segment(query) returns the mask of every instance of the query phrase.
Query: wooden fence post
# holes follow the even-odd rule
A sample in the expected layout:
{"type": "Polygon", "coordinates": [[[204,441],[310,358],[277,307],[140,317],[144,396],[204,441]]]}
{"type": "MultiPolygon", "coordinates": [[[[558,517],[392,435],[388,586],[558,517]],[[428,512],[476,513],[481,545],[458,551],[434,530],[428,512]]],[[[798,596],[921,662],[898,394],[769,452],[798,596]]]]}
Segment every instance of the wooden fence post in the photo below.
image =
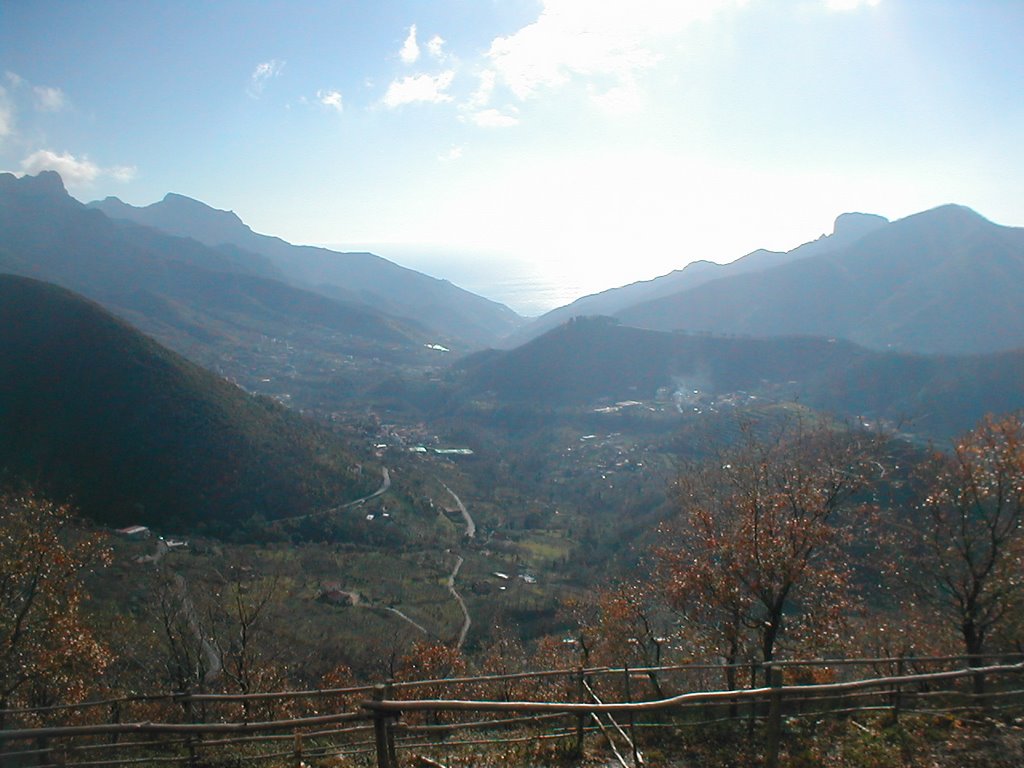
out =
{"type": "Polygon", "coordinates": [[[48,765],[53,763],[52,755],[52,751],[49,745],[48,739],[44,737],[40,737],[36,739],[36,749],[38,750],[37,763],[40,766],[48,765]]]}
{"type": "MultiPolygon", "coordinates": [[[[386,729],[387,737],[387,742],[388,758],[391,768],[398,768],[399,763],[397,757],[395,739],[395,732],[393,727],[393,722],[389,722],[386,729]]],[[[385,695],[386,699],[392,699],[394,694],[394,680],[388,680],[385,686],[385,695]]],[[[391,720],[396,722],[398,714],[392,716],[391,720]]]]}
{"type": "MultiPolygon", "coordinates": [[[[977,672],[972,677],[972,689],[974,706],[987,711],[991,707],[991,702],[986,692],[986,683],[985,674],[981,672],[977,672]]],[[[974,655],[968,654],[968,668],[978,668],[985,666],[985,659],[978,655],[974,655]]]]}
{"type": "MultiPolygon", "coordinates": [[[[581,759],[583,755],[585,728],[585,714],[579,714],[577,720],[577,728],[575,750],[575,755],[581,759]]],[[[584,674],[584,668],[580,666],[576,675],[577,689],[577,701],[583,704],[586,700],[586,694],[584,674]]]]}
{"type": "MultiPolygon", "coordinates": [[[[892,709],[892,724],[898,724],[899,720],[902,701],[901,692],[901,684],[894,685],[892,709]]],[[[896,674],[899,678],[905,674],[905,664],[902,652],[897,661],[896,674]]]]}
{"type": "Polygon", "coordinates": [[[782,695],[777,689],[783,685],[783,669],[776,666],[768,666],[768,675],[770,686],[773,690],[770,694],[767,729],[766,768],[778,768],[781,737],[782,713],[782,695]]]}
{"type": "Polygon", "coordinates": [[[303,747],[302,734],[297,731],[294,734],[294,759],[296,768],[301,768],[303,761],[303,747]]]}
{"type": "MultiPolygon", "coordinates": [[[[748,735],[753,736],[757,714],[759,707],[759,703],[757,699],[751,697],[748,715],[748,735]]],[[[750,663],[749,676],[749,688],[753,689],[756,687],[758,668],[757,662],[753,661],[750,663]]]]}
{"type": "MultiPolygon", "coordinates": [[[[390,762],[389,739],[389,733],[390,729],[387,714],[378,710],[374,710],[374,724],[375,746],[378,768],[397,768],[390,762]]],[[[381,684],[374,687],[373,696],[373,701],[385,701],[387,687],[381,684]]]]}
{"type": "MultiPolygon", "coordinates": [[[[629,727],[632,752],[633,766],[639,766],[641,762],[637,745],[635,722],[635,716],[631,709],[628,714],[628,723],[629,727]]],[[[625,702],[632,704],[630,673],[628,663],[624,667],[624,686],[625,702]]]]}
{"type": "MultiPolygon", "coordinates": [[[[118,725],[121,721],[121,706],[120,701],[115,701],[111,706],[111,722],[118,725]]],[[[116,745],[119,740],[119,734],[115,732],[110,736],[110,743],[116,745]]]]}

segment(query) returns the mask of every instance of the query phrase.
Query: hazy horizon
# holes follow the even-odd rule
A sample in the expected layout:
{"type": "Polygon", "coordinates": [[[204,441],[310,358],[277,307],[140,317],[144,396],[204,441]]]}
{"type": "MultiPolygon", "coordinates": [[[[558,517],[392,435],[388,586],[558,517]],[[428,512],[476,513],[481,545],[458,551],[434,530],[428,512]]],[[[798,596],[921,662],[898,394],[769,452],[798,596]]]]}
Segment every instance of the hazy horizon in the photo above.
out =
{"type": "Polygon", "coordinates": [[[582,0],[508,0],[498,3],[351,3],[148,5],[102,1],[86,5],[42,0],[6,4],[0,32],[0,169],[29,173],[58,169],[76,198],[88,200],[114,195],[133,205],[147,205],[171,190],[236,213],[254,229],[298,243],[409,242],[499,254],[541,266],[558,280],[581,275],[581,290],[590,291],[670,272],[697,258],[726,262],[759,247],[782,251],[828,230],[837,213],[862,210],[895,219],[948,202],[965,204],[1002,223],[1024,211],[1024,193],[1016,181],[1024,167],[1024,106],[1014,96],[1024,75],[1018,30],[1024,27],[1024,4],[990,1],[973,3],[842,0],[594,3],[582,0]]]}
{"type": "Polygon", "coordinates": [[[341,252],[367,251],[435,278],[446,280],[464,289],[506,305],[521,315],[528,317],[538,316],[558,307],[566,305],[581,297],[642,280],[651,279],[661,275],[646,275],[630,277],[624,271],[621,281],[599,272],[565,270],[557,264],[548,264],[485,250],[447,248],[440,246],[388,243],[330,243],[323,246],[341,252]]]}

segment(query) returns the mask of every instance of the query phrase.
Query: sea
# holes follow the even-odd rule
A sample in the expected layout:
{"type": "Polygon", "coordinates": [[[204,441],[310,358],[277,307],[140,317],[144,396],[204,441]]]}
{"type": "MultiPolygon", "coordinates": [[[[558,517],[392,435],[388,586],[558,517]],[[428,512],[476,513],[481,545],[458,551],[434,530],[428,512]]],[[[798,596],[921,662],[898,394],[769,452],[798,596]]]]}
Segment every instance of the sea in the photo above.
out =
{"type": "MultiPolygon", "coordinates": [[[[600,288],[588,289],[585,284],[585,275],[566,274],[562,272],[556,274],[533,265],[515,264],[486,273],[478,274],[438,270],[437,277],[442,277],[463,288],[484,297],[506,305],[522,316],[528,317],[539,316],[553,309],[566,305],[583,296],[604,289],[600,288]]],[[[428,274],[434,273],[421,269],[428,274]]]]}
{"type": "Polygon", "coordinates": [[[570,303],[575,299],[622,284],[603,281],[593,270],[568,268],[558,264],[534,262],[510,257],[500,254],[462,253],[446,250],[387,244],[333,244],[326,247],[341,251],[369,251],[401,265],[450,282],[473,293],[503,304],[525,317],[534,317],[570,303]]]}

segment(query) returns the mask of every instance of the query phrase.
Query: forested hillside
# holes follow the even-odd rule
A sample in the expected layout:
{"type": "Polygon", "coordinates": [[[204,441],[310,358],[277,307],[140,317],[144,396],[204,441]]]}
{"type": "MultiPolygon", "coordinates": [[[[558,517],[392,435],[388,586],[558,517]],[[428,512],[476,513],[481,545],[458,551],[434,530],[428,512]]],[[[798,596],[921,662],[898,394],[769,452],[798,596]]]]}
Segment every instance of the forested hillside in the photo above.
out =
{"type": "Polygon", "coordinates": [[[61,288],[25,278],[3,275],[0,279],[0,467],[7,478],[27,483],[59,499],[70,499],[93,520],[116,525],[149,524],[167,528],[201,529],[228,534],[254,520],[268,520],[309,512],[351,500],[376,487],[380,474],[361,470],[361,463],[331,433],[270,400],[251,395],[165,349],[94,304],[61,288]]]}
{"type": "Polygon", "coordinates": [[[1024,407],[1024,392],[1019,385],[1024,375],[1024,350],[982,355],[946,356],[874,351],[840,339],[800,336],[761,339],[660,332],[629,327],[612,318],[577,318],[518,348],[507,352],[492,351],[467,357],[458,364],[454,380],[466,400],[486,395],[502,403],[532,404],[536,407],[586,407],[631,400],[688,403],[687,410],[697,410],[712,399],[742,393],[741,401],[752,395],[766,402],[793,401],[844,418],[882,419],[918,435],[944,439],[970,428],[986,413],[1009,411],[1024,407]]]}

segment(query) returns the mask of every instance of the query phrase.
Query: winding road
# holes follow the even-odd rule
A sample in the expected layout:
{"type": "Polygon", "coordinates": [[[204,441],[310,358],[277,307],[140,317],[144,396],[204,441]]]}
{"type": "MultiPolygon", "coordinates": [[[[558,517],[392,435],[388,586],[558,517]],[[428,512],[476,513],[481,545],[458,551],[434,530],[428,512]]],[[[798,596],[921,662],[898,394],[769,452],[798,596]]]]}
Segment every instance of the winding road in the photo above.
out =
{"type": "Polygon", "coordinates": [[[391,479],[388,467],[382,467],[382,483],[374,492],[366,496],[323,510],[290,517],[276,518],[275,522],[291,521],[300,520],[321,515],[330,514],[361,505],[370,500],[379,497],[388,491],[391,486],[391,479]]]}
{"type": "Polygon", "coordinates": [[[391,479],[388,467],[382,467],[382,484],[377,490],[368,495],[350,502],[348,502],[337,507],[327,510],[328,513],[342,510],[361,505],[367,501],[380,496],[387,492],[391,486],[391,479]]]}
{"type": "MultiPolygon", "coordinates": [[[[199,643],[208,665],[204,681],[208,683],[216,679],[222,671],[219,655],[203,634],[196,617],[194,606],[187,593],[187,583],[181,575],[175,573],[174,580],[188,625],[199,643]]],[[[446,581],[447,589],[458,604],[464,617],[457,640],[457,649],[463,646],[472,624],[472,620],[465,601],[454,585],[465,560],[461,555],[457,555],[456,563],[446,581]]],[[[382,466],[382,482],[379,488],[371,494],[324,511],[330,513],[359,506],[389,491],[392,483],[389,469],[382,466]]],[[[364,605],[368,608],[378,607],[396,615],[424,634],[429,634],[427,629],[397,608],[370,604],[363,604],[358,593],[349,592],[353,606],[364,605]]],[[[476,524],[463,502],[453,490],[442,482],[441,484],[454,500],[466,524],[465,535],[466,539],[474,539],[476,534],[476,524]]],[[[169,550],[162,540],[158,542],[155,554],[144,559],[157,564],[169,550]]]]}

